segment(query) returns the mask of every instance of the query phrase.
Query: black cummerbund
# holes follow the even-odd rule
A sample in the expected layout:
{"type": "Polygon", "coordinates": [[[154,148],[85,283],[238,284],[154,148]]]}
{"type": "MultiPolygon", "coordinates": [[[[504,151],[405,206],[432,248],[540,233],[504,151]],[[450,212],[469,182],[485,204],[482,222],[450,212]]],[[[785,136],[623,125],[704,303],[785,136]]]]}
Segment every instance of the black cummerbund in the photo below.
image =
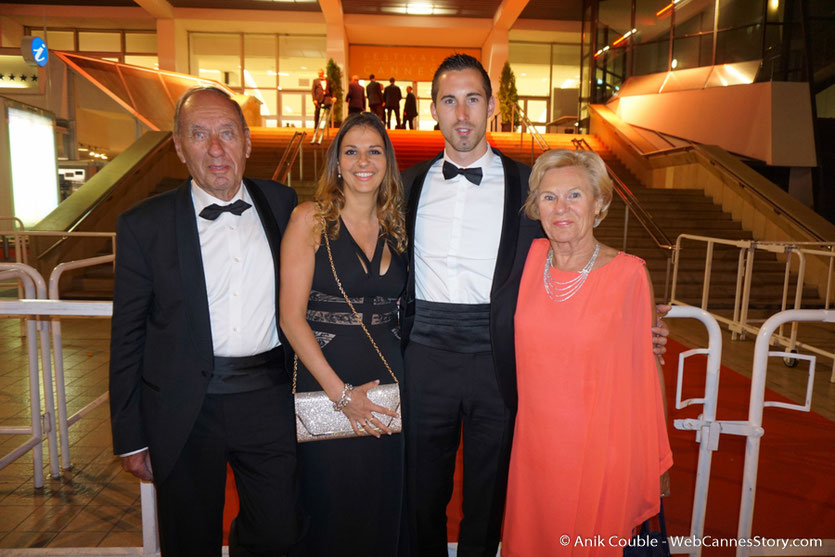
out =
{"type": "Polygon", "coordinates": [[[239,357],[214,357],[214,370],[211,375],[207,390],[207,394],[233,394],[254,391],[290,381],[283,368],[283,357],[284,351],[282,346],[278,346],[269,351],[251,356],[239,357]]]}
{"type": "Polygon", "coordinates": [[[490,337],[490,304],[466,304],[431,302],[415,299],[415,313],[414,322],[408,341],[439,349],[462,353],[491,352],[490,337]]]}

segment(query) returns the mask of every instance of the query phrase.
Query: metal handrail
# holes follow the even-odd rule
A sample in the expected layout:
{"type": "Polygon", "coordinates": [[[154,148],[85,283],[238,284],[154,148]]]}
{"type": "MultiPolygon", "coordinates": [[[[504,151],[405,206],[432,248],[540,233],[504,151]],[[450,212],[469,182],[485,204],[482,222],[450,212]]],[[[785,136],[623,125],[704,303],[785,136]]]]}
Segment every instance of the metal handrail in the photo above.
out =
{"type": "Polygon", "coordinates": [[[565,115],[560,117],[545,124],[547,130],[547,126],[554,126],[558,125],[563,122],[577,121],[579,116],[565,115]]]}
{"type": "Polygon", "coordinates": [[[54,249],[69,238],[76,237],[80,238],[84,237],[89,238],[111,238],[111,243],[114,254],[116,243],[116,232],[88,232],[66,231],[42,231],[38,230],[10,231],[4,231],[0,230],[0,235],[7,234],[13,236],[19,236],[26,238],[33,236],[40,237],[59,237],[60,239],[47,249],[40,253],[39,258],[41,258],[54,249]]]}
{"type": "Polygon", "coordinates": [[[828,240],[809,227],[804,222],[793,215],[787,212],[785,208],[757,189],[747,182],[744,178],[739,176],[736,172],[717,160],[704,150],[700,145],[692,144],[689,148],[705,158],[713,166],[719,168],[724,173],[728,175],[736,181],[739,187],[753,194],[757,199],[770,207],[776,214],[781,215],[790,220],[793,225],[802,230],[812,238],[821,242],[825,242],[828,240]]]}
{"type": "Polygon", "coordinates": [[[306,135],[307,131],[296,131],[292,136],[272,176],[272,180],[282,183],[287,183],[286,181],[294,163],[302,147],[303,140],[306,135]]]}
{"type": "MultiPolygon", "coordinates": [[[[781,306],[781,312],[790,309],[798,310],[802,309],[802,295],[805,283],[806,257],[811,256],[829,259],[824,308],[830,310],[831,288],[835,264],[835,242],[764,242],[753,240],[731,240],[687,234],[682,234],[677,238],[673,268],[671,305],[691,305],[677,298],[678,275],[683,239],[706,244],[705,265],[702,289],[701,308],[707,311],[710,292],[714,246],[720,245],[739,249],[737,274],[732,318],[710,312],[716,319],[728,327],[734,340],[748,333],[757,334],[762,330],[748,321],[756,251],[760,250],[787,257],[781,306]],[[798,258],[798,268],[794,296],[793,308],[789,308],[789,294],[791,263],[792,255],[798,258]]],[[[835,384],[835,352],[830,351],[798,340],[798,324],[793,322],[789,336],[783,336],[782,325],[773,338],[790,352],[802,349],[834,360],[830,380],[835,384]]],[[[787,359],[787,366],[792,364],[787,359]]]]}
{"type": "MultiPolygon", "coordinates": [[[[671,240],[657,224],[649,213],[643,208],[635,195],[604,161],[608,174],[612,179],[615,190],[626,205],[628,211],[634,214],[642,226],[649,235],[659,249],[670,251],[674,250],[675,246],[671,240]]],[[[594,151],[585,139],[579,139],[575,138],[571,140],[576,150],[581,150],[594,151]]]]}
{"type": "Polygon", "coordinates": [[[332,105],[324,106],[320,113],[318,125],[315,129],[310,143],[321,145],[323,139],[327,134],[329,137],[329,130],[333,123],[332,118],[332,105]]]}
{"type": "MultiPolygon", "coordinates": [[[[88,207],[83,214],[73,221],[71,225],[67,227],[67,233],[71,232],[75,233],[78,227],[82,225],[86,218],[105,202],[112,192],[117,188],[119,184],[133,175],[152,157],[158,154],[164,149],[168,148],[169,144],[173,142],[172,135],[168,132],[166,137],[152,148],[123,175],[116,180],[104,195],[95,200],[93,204],[88,207]]],[[[52,245],[39,253],[38,258],[42,259],[54,250],[58,249],[61,245],[67,241],[69,237],[61,237],[52,245]]],[[[129,149],[131,149],[140,141],[136,141],[129,149]]]]}
{"type": "Polygon", "coordinates": [[[758,200],[766,204],[778,215],[782,215],[791,221],[793,225],[799,228],[816,240],[826,243],[827,239],[806,226],[803,222],[787,212],[783,207],[751,185],[742,177],[704,150],[701,145],[691,142],[687,145],[674,147],[645,152],[640,149],[614,125],[604,118],[599,118],[637,157],[646,158],[680,152],[684,153],[694,152],[703,157],[712,165],[720,170],[731,178],[742,188],[756,196],[758,200]]]}
{"type": "MultiPolygon", "coordinates": [[[[526,128],[532,136],[532,142],[535,140],[537,144],[543,152],[549,150],[550,148],[547,142],[536,129],[527,115],[522,108],[517,105],[514,106],[514,111],[518,111],[519,115],[524,127],[520,128],[520,146],[523,139],[524,131],[526,128]]],[[[511,122],[515,120],[512,116],[511,122]]]]}

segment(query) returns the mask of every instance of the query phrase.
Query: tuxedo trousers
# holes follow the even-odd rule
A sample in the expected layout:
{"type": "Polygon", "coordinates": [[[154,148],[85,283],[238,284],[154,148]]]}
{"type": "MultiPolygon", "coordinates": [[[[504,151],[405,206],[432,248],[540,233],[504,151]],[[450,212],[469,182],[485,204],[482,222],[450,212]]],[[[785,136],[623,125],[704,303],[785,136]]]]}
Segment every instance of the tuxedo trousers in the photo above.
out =
{"type": "Polygon", "coordinates": [[[406,447],[406,478],[407,500],[414,557],[447,557],[447,523],[446,508],[452,496],[455,465],[459,443],[463,441],[463,518],[460,525],[457,555],[461,557],[494,557],[499,544],[515,415],[505,404],[498,387],[491,352],[458,353],[410,342],[405,350],[404,397],[404,420],[406,447]]]}
{"type": "Polygon", "coordinates": [[[391,118],[393,112],[396,119],[396,125],[399,126],[401,124],[399,104],[391,108],[387,107],[385,108],[386,114],[386,127],[390,129],[391,127],[391,118]]]}
{"type": "Polygon", "coordinates": [[[241,507],[230,532],[230,556],[282,556],[298,539],[301,520],[298,509],[294,404],[289,384],[285,383],[253,391],[234,394],[206,395],[200,413],[172,472],[157,488],[160,540],[163,557],[208,557],[221,555],[224,499],[228,464],[232,467],[241,507]]]}

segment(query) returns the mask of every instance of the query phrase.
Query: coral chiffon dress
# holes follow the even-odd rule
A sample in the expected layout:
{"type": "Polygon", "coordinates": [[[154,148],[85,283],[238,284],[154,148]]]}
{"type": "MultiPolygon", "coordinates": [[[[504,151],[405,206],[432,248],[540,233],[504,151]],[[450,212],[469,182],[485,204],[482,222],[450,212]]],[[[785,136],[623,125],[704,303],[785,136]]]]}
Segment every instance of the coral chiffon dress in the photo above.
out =
{"type": "MultiPolygon", "coordinates": [[[[603,266],[591,271],[585,283],[570,299],[560,302],[551,301],[543,286],[543,271],[549,247],[547,238],[534,241],[524,269],[515,318],[519,405],[513,442],[502,547],[502,556],[515,557],[621,555],[634,527],[659,512],[659,476],[672,465],[650,327],[654,319],[644,260],[622,253],[603,266]]],[[[554,280],[567,282],[578,274],[550,268],[554,280]]]]}

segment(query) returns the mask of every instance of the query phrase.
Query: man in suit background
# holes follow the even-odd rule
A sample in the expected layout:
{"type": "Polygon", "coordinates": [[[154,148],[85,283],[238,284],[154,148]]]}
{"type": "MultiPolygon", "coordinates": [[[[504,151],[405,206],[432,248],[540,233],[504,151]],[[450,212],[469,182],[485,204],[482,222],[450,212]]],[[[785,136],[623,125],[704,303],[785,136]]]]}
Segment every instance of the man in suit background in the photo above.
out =
{"type": "Polygon", "coordinates": [[[354,113],[363,112],[365,109],[365,93],[363,88],[359,83],[359,78],[357,75],[353,75],[348,87],[348,92],[345,99],[348,104],[349,115],[354,113]]]}
{"type": "MultiPolygon", "coordinates": [[[[542,234],[541,227],[520,210],[527,196],[530,168],[509,158],[489,145],[486,138],[487,121],[495,106],[490,79],[480,62],[471,56],[456,53],[443,61],[433,77],[431,112],[444,136],[444,151],[431,160],[416,165],[402,173],[406,196],[406,222],[409,239],[410,270],[402,309],[403,341],[405,347],[404,418],[406,449],[406,486],[414,553],[422,557],[447,555],[446,508],[452,494],[456,453],[463,434],[463,514],[456,553],[460,557],[495,557],[501,532],[511,445],[517,405],[514,316],[520,279],[531,241],[542,234]]],[[[663,335],[669,331],[653,329],[663,335]]]]}
{"type": "Polygon", "coordinates": [[[413,92],[413,88],[411,86],[407,86],[407,93],[404,105],[404,113],[403,115],[405,123],[408,124],[408,129],[415,129],[415,122],[414,120],[418,115],[416,97],[413,92]]]}
{"type": "Polygon", "coordinates": [[[370,112],[378,116],[378,117],[384,123],[383,106],[384,101],[382,85],[375,80],[375,75],[371,74],[369,78],[369,82],[366,86],[366,91],[370,112]]]}
{"type": "Polygon", "coordinates": [[[320,112],[322,108],[330,107],[336,99],[333,97],[332,84],[325,76],[324,68],[318,71],[318,78],[314,80],[312,88],[312,96],[315,109],[315,123],[314,128],[318,127],[320,112]]]}
{"type": "Polygon", "coordinates": [[[390,129],[391,127],[391,117],[393,111],[396,118],[396,127],[399,128],[401,123],[400,118],[400,106],[399,104],[402,98],[402,94],[400,88],[395,85],[395,78],[391,77],[389,81],[390,85],[385,88],[384,93],[384,99],[386,115],[386,127],[390,129]]]}
{"type": "Polygon", "coordinates": [[[239,106],[221,89],[202,87],[188,90],[177,103],[173,139],[179,159],[186,164],[192,177],[175,190],[147,199],[120,216],[117,229],[118,244],[111,340],[110,397],[114,451],[127,471],[156,485],[162,555],[220,556],[227,462],[234,471],[241,507],[230,534],[230,556],[283,555],[298,537],[294,407],[277,327],[280,238],[297,200],[294,190],[273,182],[242,177],[251,146],[249,131],[239,106]]]}

